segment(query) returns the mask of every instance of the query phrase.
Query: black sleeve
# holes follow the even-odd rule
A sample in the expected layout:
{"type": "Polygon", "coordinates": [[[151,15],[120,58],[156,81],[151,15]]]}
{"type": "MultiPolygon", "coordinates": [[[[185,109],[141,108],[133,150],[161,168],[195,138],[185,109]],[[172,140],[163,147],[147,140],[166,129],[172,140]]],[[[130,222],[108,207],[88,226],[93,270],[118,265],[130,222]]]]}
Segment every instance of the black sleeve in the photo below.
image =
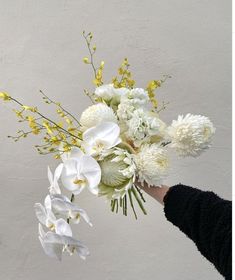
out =
{"type": "Polygon", "coordinates": [[[226,279],[232,279],[232,202],[222,199],[212,192],[204,191],[179,184],[170,188],[164,198],[164,210],[166,218],[183,232],[191,239],[193,240],[201,254],[207,258],[226,279]]]}

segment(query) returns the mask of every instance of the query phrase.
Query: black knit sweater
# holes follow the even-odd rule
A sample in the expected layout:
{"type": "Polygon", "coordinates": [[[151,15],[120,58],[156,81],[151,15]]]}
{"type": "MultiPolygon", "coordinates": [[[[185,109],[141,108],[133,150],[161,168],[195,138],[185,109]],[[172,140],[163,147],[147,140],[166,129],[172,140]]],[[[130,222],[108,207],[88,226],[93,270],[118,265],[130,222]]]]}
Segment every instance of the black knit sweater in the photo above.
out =
{"type": "Polygon", "coordinates": [[[191,239],[192,239],[203,256],[207,258],[226,279],[232,279],[232,202],[222,199],[212,192],[204,191],[179,184],[170,188],[164,198],[164,209],[166,218],[183,232],[191,239]]]}

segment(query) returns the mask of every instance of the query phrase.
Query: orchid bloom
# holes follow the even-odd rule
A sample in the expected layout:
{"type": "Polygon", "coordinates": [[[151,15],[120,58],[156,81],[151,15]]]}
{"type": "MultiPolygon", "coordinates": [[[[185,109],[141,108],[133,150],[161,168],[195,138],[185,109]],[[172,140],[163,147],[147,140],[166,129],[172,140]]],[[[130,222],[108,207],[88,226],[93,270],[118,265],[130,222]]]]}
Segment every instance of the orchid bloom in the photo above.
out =
{"type": "Polygon", "coordinates": [[[71,219],[73,223],[78,224],[80,221],[81,217],[83,218],[85,222],[87,222],[91,227],[92,225],[92,224],[85,210],[82,209],[78,207],[67,198],[66,196],[62,195],[55,195],[51,197],[51,203],[53,210],[54,210],[60,214],[65,216],[69,219],[71,219]]]}
{"type": "Polygon", "coordinates": [[[76,195],[80,193],[83,189],[87,187],[93,194],[98,194],[98,184],[100,183],[101,175],[101,170],[99,165],[96,160],[92,157],[83,153],[79,148],[74,148],[68,153],[62,155],[63,164],[63,168],[61,176],[61,180],[65,188],[66,188],[72,192],[76,195]]]}
{"type": "Polygon", "coordinates": [[[36,214],[37,217],[40,222],[41,223],[51,230],[56,232],[57,234],[61,234],[65,235],[72,236],[72,231],[70,225],[63,219],[62,218],[58,219],[57,220],[54,214],[51,209],[51,205],[50,196],[48,195],[45,200],[45,206],[39,203],[35,203],[35,206],[34,206],[36,214]]]}
{"type": "Polygon", "coordinates": [[[120,134],[120,130],[119,126],[115,123],[111,122],[104,122],[94,127],[92,127],[86,130],[83,134],[83,146],[87,154],[94,156],[98,155],[105,150],[109,149],[117,145],[121,142],[121,140],[119,136],[120,134]]]}
{"type": "Polygon", "coordinates": [[[79,241],[73,238],[72,235],[61,235],[50,231],[46,232],[45,233],[42,226],[39,222],[39,239],[44,250],[45,254],[46,254],[51,257],[61,260],[62,258],[62,251],[66,251],[71,255],[76,251],[81,258],[84,259],[89,255],[89,251],[88,248],[79,241]]]}
{"type": "Polygon", "coordinates": [[[53,175],[49,167],[48,168],[48,179],[50,183],[49,192],[52,194],[61,194],[61,192],[58,182],[59,178],[60,178],[63,167],[63,163],[59,164],[55,171],[54,176],[53,175]]]}

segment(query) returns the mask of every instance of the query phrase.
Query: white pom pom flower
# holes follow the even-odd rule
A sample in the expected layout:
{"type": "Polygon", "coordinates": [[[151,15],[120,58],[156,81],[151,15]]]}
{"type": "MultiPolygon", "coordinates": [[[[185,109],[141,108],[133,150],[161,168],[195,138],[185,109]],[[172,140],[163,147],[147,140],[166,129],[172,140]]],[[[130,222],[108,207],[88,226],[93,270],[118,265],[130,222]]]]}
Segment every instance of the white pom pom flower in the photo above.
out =
{"type": "Polygon", "coordinates": [[[142,146],[140,151],[136,156],[135,154],[134,160],[137,168],[137,172],[138,180],[142,183],[146,182],[149,186],[159,186],[159,184],[161,184],[163,179],[167,176],[169,167],[169,159],[167,154],[167,150],[161,147],[157,144],[147,144],[142,146]]]}
{"type": "Polygon", "coordinates": [[[112,122],[117,123],[117,118],[115,114],[112,109],[105,104],[103,103],[99,103],[88,107],[82,114],[80,120],[81,125],[83,126],[83,130],[87,130],[86,129],[97,125],[101,123],[102,122],[112,122]]]}
{"type": "Polygon", "coordinates": [[[215,133],[215,129],[212,123],[206,116],[188,114],[185,116],[180,115],[177,120],[173,120],[172,124],[168,129],[168,133],[171,138],[171,142],[170,146],[176,149],[177,153],[181,156],[185,157],[186,156],[191,156],[195,157],[200,155],[204,151],[210,147],[213,134],[215,133]]]}

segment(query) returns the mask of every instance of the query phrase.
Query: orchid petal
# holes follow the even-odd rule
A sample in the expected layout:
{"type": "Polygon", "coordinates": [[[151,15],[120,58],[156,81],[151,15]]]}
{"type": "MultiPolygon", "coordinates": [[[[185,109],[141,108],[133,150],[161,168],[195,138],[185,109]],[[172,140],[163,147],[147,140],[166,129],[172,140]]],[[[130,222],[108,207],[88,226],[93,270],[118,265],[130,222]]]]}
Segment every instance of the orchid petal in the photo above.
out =
{"type": "Polygon", "coordinates": [[[48,179],[51,185],[53,184],[53,175],[49,166],[48,167],[48,179]]]}
{"type": "Polygon", "coordinates": [[[75,147],[70,150],[72,151],[67,152],[62,154],[61,157],[62,161],[65,162],[65,161],[73,158],[78,159],[80,159],[82,157],[83,153],[79,148],[75,147]]]}
{"type": "Polygon", "coordinates": [[[51,199],[50,195],[47,195],[44,201],[45,208],[47,209],[51,209],[51,199]]]}
{"type": "Polygon", "coordinates": [[[60,163],[55,170],[54,179],[54,181],[58,181],[61,175],[63,168],[63,163],[60,163]]]}
{"type": "Polygon", "coordinates": [[[91,226],[93,226],[88,215],[87,214],[85,210],[81,209],[79,209],[78,212],[85,221],[86,222],[91,226]]]}
{"type": "Polygon", "coordinates": [[[42,225],[39,223],[38,226],[39,236],[42,238],[44,238],[46,234],[44,230],[43,229],[42,225]]]}
{"type": "Polygon", "coordinates": [[[70,236],[71,238],[72,234],[72,231],[70,225],[63,219],[62,218],[58,219],[55,223],[55,232],[60,235],[70,236]]]}
{"type": "Polygon", "coordinates": [[[97,194],[97,187],[100,182],[101,178],[101,169],[99,165],[95,159],[89,156],[85,155],[82,160],[81,171],[81,172],[87,180],[88,182],[88,187],[91,192],[95,194],[97,194]]]}
{"type": "Polygon", "coordinates": [[[104,122],[94,127],[92,127],[86,130],[83,134],[83,139],[84,141],[88,141],[91,139],[102,139],[106,140],[111,134],[112,136],[112,138],[118,138],[120,133],[120,129],[118,125],[116,123],[108,122],[104,122]]]}
{"type": "Polygon", "coordinates": [[[43,205],[39,203],[35,203],[34,207],[35,209],[36,216],[41,223],[45,225],[46,223],[47,218],[47,214],[46,210],[43,206],[43,205]]]}
{"type": "Polygon", "coordinates": [[[120,130],[119,126],[115,123],[109,122],[104,122],[94,127],[92,127],[86,130],[83,134],[83,139],[84,141],[83,146],[86,151],[87,154],[91,155],[95,155],[97,152],[94,151],[94,149],[97,145],[98,144],[102,144],[105,150],[113,147],[115,146],[121,142],[121,140],[119,136],[120,134],[120,130]]]}
{"type": "Polygon", "coordinates": [[[48,255],[50,257],[55,258],[61,261],[62,257],[62,253],[63,245],[61,244],[46,243],[39,235],[39,239],[43,249],[46,255],[48,255]]]}

